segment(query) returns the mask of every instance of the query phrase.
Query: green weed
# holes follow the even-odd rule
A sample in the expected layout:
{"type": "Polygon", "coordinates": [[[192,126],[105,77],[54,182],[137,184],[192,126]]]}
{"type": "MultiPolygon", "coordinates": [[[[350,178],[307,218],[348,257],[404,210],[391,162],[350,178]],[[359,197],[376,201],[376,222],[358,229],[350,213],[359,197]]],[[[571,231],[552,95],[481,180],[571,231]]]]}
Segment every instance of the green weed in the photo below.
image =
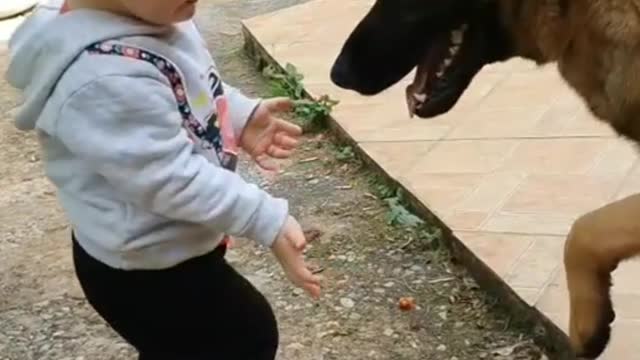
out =
{"type": "Polygon", "coordinates": [[[311,131],[325,129],[327,125],[327,120],[333,109],[339,102],[326,95],[321,96],[316,99],[310,98],[304,90],[303,77],[292,64],[287,64],[283,70],[271,65],[264,67],[263,74],[269,82],[271,96],[281,97],[282,96],[291,98],[294,102],[293,114],[299,120],[306,131],[311,131]]]}

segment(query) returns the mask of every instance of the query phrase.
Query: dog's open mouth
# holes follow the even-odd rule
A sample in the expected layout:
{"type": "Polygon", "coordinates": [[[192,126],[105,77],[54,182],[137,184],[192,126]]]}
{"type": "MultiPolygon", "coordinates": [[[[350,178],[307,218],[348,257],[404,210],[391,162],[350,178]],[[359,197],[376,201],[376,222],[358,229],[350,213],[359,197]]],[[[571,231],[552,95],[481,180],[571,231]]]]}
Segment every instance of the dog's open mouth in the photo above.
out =
{"type": "Polygon", "coordinates": [[[406,98],[410,116],[416,115],[422,118],[434,117],[450,110],[463,92],[458,89],[462,85],[467,86],[458,82],[465,82],[464,76],[465,40],[468,30],[468,24],[462,24],[450,31],[436,36],[429,47],[422,60],[417,66],[414,80],[406,89],[406,98]]]}

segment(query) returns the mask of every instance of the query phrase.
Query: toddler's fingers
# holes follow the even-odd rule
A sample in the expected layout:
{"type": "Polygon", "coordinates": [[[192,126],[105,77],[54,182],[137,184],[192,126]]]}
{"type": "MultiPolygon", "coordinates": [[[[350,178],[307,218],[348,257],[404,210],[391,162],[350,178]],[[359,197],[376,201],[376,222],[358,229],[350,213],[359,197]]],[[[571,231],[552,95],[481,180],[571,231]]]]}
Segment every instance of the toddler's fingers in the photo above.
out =
{"type": "Polygon", "coordinates": [[[319,298],[321,293],[321,289],[319,285],[312,284],[308,284],[304,287],[307,292],[312,298],[317,299],[319,298]]]}
{"type": "Polygon", "coordinates": [[[259,156],[254,158],[254,160],[260,168],[268,172],[275,172],[279,170],[279,168],[277,164],[271,161],[265,156],[259,156]]]}
{"type": "Polygon", "coordinates": [[[290,98],[286,97],[277,97],[265,100],[264,99],[263,105],[271,112],[282,112],[290,110],[293,106],[293,102],[290,98]]]}
{"type": "Polygon", "coordinates": [[[284,149],[273,145],[272,145],[267,148],[267,149],[266,153],[270,156],[277,159],[284,159],[288,158],[293,154],[293,150],[284,149]]]}
{"type": "Polygon", "coordinates": [[[295,124],[285,120],[281,119],[277,119],[276,124],[278,130],[286,133],[289,135],[298,137],[302,135],[303,131],[301,127],[295,124]]]}
{"type": "Polygon", "coordinates": [[[288,149],[293,149],[297,147],[299,143],[299,140],[286,133],[282,132],[280,132],[275,136],[274,141],[274,143],[283,148],[288,149]]]}

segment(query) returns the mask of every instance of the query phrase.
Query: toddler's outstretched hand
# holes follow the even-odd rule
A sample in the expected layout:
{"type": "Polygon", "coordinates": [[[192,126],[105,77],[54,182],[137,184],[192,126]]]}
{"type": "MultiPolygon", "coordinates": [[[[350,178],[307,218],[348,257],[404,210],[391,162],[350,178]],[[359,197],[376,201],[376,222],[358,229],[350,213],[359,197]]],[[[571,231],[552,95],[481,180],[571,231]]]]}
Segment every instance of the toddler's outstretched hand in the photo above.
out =
{"type": "Polygon", "coordinates": [[[312,298],[317,299],[320,295],[320,278],[309,270],[304,262],[303,251],[306,246],[306,240],[304,234],[300,225],[293,217],[289,216],[278,237],[272,245],[272,251],[282,267],[289,280],[297,286],[303,288],[312,298]]]}
{"type": "Polygon", "coordinates": [[[278,168],[270,162],[270,158],[281,159],[288,158],[298,144],[298,139],[302,134],[302,130],[299,126],[275,116],[276,112],[282,112],[287,111],[294,105],[290,99],[278,97],[264,100],[257,108],[252,118],[247,124],[240,138],[240,144],[243,150],[249,154],[259,166],[266,170],[273,171],[278,168]]]}

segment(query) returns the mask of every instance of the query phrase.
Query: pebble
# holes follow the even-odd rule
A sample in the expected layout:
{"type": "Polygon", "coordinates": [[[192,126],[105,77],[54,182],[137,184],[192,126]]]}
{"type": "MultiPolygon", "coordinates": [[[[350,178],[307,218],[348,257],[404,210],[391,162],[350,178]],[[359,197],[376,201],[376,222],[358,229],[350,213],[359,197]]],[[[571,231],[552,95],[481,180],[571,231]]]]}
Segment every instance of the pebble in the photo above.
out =
{"type": "Polygon", "coordinates": [[[292,343],[286,346],[287,350],[300,350],[304,349],[304,346],[300,343],[295,342],[297,343],[292,343]]]}
{"type": "Polygon", "coordinates": [[[439,312],[438,315],[441,319],[446,321],[447,319],[447,312],[445,311],[441,311],[443,312],[439,312]]]}
{"type": "Polygon", "coordinates": [[[388,288],[389,288],[394,286],[394,282],[388,282],[383,285],[388,288]]]}
{"type": "Polygon", "coordinates": [[[383,333],[384,333],[385,336],[392,336],[394,332],[392,329],[388,328],[386,328],[383,333]]]}
{"type": "Polygon", "coordinates": [[[352,308],[355,306],[355,302],[352,299],[348,298],[343,298],[339,300],[342,307],[347,308],[347,309],[352,308]]]}
{"type": "Polygon", "coordinates": [[[447,350],[447,349],[446,345],[442,344],[441,344],[435,349],[438,351],[443,352],[447,350]]]}

